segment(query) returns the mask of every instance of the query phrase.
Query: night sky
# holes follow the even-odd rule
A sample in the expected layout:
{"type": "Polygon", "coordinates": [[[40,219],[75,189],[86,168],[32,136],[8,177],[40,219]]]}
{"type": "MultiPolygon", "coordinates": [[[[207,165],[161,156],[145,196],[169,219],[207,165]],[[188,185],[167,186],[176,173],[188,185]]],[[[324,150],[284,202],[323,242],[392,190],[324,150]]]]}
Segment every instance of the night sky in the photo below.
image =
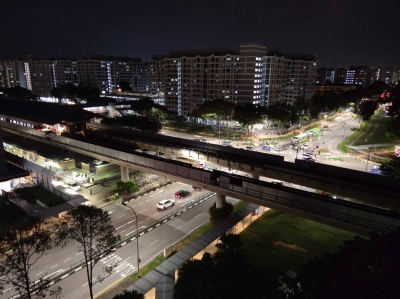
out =
{"type": "Polygon", "coordinates": [[[268,49],[279,49],[286,53],[301,53],[317,55],[320,67],[347,67],[352,65],[389,66],[400,66],[400,34],[399,27],[400,1],[394,0],[373,1],[369,0],[234,0],[133,0],[127,1],[81,0],[59,1],[37,0],[2,0],[0,8],[0,59],[16,57],[26,59],[28,54],[46,57],[63,58],[67,57],[78,58],[92,54],[97,54],[138,57],[145,61],[150,59],[152,54],[168,54],[170,50],[230,46],[236,46],[240,43],[256,42],[266,45],[268,49]]]}

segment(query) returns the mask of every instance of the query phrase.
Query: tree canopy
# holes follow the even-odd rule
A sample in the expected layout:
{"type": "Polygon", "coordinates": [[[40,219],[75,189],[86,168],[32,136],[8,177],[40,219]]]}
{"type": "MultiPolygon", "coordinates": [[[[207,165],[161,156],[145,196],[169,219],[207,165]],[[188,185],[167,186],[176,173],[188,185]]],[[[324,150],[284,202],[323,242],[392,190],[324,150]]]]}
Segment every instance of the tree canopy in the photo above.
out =
{"type": "Polygon", "coordinates": [[[129,83],[130,82],[124,81],[120,81],[119,85],[119,89],[120,88],[122,92],[127,92],[125,91],[129,92],[133,90],[132,89],[129,83]]]}
{"type": "Polygon", "coordinates": [[[289,104],[284,101],[280,101],[268,106],[265,110],[265,113],[269,119],[272,119],[277,125],[278,123],[279,130],[280,130],[287,124],[291,122],[294,124],[298,119],[297,111],[296,110],[294,106],[289,104]]]}
{"type": "Polygon", "coordinates": [[[197,109],[193,111],[191,116],[206,119],[215,119],[219,121],[220,121],[227,118],[228,117],[232,117],[235,110],[235,106],[231,103],[226,101],[217,99],[218,100],[208,101],[200,105],[197,109]]]}
{"type": "Polygon", "coordinates": [[[400,179],[400,157],[394,157],[394,158],[382,163],[381,162],[380,170],[382,174],[388,176],[400,179]]]}
{"type": "Polygon", "coordinates": [[[1,91],[8,97],[12,99],[20,100],[24,100],[28,101],[31,100],[35,100],[39,97],[38,96],[33,94],[32,91],[22,87],[16,86],[17,87],[5,88],[1,88],[0,91],[1,91]]]}
{"type": "Polygon", "coordinates": [[[121,126],[128,127],[140,130],[145,132],[156,133],[160,131],[162,127],[159,121],[153,120],[147,116],[131,115],[123,115],[125,116],[110,118],[106,118],[101,121],[101,123],[109,125],[121,126]]]}
{"type": "Polygon", "coordinates": [[[357,104],[355,109],[355,113],[362,117],[363,120],[366,121],[370,119],[374,114],[378,107],[378,103],[376,101],[372,100],[363,100],[357,104]]]}
{"type": "MultiPolygon", "coordinates": [[[[242,124],[244,127],[252,127],[253,125],[262,121],[262,118],[263,108],[257,105],[254,105],[249,103],[242,106],[239,105],[235,106],[233,118],[235,120],[242,124]]],[[[251,132],[251,128],[250,128],[249,132],[251,132]]]]}
{"type": "MultiPolygon", "coordinates": [[[[0,227],[0,252],[1,256],[0,265],[0,289],[4,291],[4,286],[11,284],[19,292],[29,298],[45,298],[48,288],[45,277],[48,273],[44,273],[34,279],[41,279],[43,283],[39,283],[32,287],[34,280],[32,280],[31,273],[38,261],[47,254],[54,244],[51,235],[52,231],[46,228],[43,220],[33,216],[28,216],[9,225],[2,224],[0,227]]],[[[51,295],[54,295],[55,290],[51,290],[51,295]]],[[[55,291],[59,293],[60,289],[55,291]]]]}
{"type": "Polygon", "coordinates": [[[107,257],[117,245],[120,240],[120,236],[116,234],[115,229],[111,222],[111,218],[107,211],[101,209],[93,206],[83,205],[79,205],[69,210],[59,220],[55,225],[57,233],[57,244],[65,244],[67,240],[75,240],[79,245],[77,251],[82,252],[85,259],[85,265],[90,296],[93,299],[93,292],[92,288],[95,283],[101,282],[112,273],[113,267],[108,266],[103,269],[105,276],[99,276],[95,279],[93,270],[95,266],[100,260],[100,256],[107,257]]]}
{"type": "Polygon", "coordinates": [[[386,233],[381,233],[373,232],[369,238],[364,238],[357,236],[353,239],[344,242],[337,253],[325,253],[320,257],[316,257],[308,261],[302,270],[298,277],[304,298],[317,299],[321,298],[328,299],[334,299],[341,298],[345,299],[370,298],[397,298],[399,280],[398,271],[400,263],[400,229],[386,233]]]}

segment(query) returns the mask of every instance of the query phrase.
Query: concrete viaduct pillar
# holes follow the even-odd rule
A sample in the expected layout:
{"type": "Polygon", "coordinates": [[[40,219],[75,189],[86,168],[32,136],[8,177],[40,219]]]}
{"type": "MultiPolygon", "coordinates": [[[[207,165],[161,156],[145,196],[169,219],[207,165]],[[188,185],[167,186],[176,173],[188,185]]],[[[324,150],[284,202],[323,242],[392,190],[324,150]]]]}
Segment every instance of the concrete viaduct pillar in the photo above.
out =
{"type": "Polygon", "coordinates": [[[223,208],[225,204],[225,195],[220,194],[216,194],[216,208],[223,208]]]}
{"type": "Polygon", "coordinates": [[[123,166],[121,166],[121,181],[124,182],[128,182],[129,180],[129,167],[123,166]]]}
{"type": "Polygon", "coordinates": [[[260,179],[260,175],[259,174],[251,173],[250,174],[251,178],[258,180],[260,179]]]}

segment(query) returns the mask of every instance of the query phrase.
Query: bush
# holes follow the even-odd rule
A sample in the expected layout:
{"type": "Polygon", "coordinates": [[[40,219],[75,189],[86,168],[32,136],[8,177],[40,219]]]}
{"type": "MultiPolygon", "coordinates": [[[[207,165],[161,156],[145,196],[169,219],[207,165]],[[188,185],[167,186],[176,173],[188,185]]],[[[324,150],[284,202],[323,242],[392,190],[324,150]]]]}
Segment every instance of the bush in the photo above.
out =
{"type": "Polygon", "coordinates": [[[135,290],[130,291],[124,290],[124,292],[113,297],[113,299],[143,299],[144,297],[144,295],[140,293],[135,290]]]}
{"type": "Polygon", "coordinates": [[[220,222],[227,217],[233,212],[233,205],[227,202],[226,202],[224,207],[222,209],[218,208],[216,208],[216,203],[212,204],[214,205],[209,208],[210,217],[210,221],[212,225],[214,225],[220,222]]]}
{"type": "Polygon", "coordinates": [[[137,192],[139,189],[134,181],[129,181],[125,183],[121,181],[120,180],[117,184],[117,188],[116,188],[112,191],[115,195],[115,193],[124,194],[131,194],[137,192]]]}

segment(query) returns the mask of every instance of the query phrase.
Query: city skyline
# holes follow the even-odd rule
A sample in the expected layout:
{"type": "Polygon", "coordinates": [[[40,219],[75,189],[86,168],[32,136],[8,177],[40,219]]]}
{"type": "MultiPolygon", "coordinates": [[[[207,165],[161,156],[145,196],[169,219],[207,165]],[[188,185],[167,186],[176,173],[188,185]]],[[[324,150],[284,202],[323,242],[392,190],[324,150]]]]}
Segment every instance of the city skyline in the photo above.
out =
{"type": "Polygon", "coordinates": [[[268,50],[278,49],[285,53],[300,53],[317,55],[319,67],[334,67],[354,65],[387,66],[400,66],[400,58],[397,54],[398,42],[397,34],[394,30],[397,3],[364,3],[360,1],[345,2],[341,0],[331,4],[326,1],[306,0],[300,4],[296,1],[271,1],[267,3],[257,2],[221,1],[217,3],[206,1],[193,1],[189,3],[181,1],[160,1],[156,0],[129,4],[115,1],[112,7],[97,1],[58,3],[56,7],[52,2],[32,3],[20,1],[5,3],[1,13],[0,24],[4,30],[2,34],[7,46],[0,49],[0,58],[11,58],[15,57],[26,59],[28,55],[37,55],[41,57],[79,57],[97,54],[138,57],[145,61],[150,60],[152,55],[167,54],[172,50],[204,48],[223,46],[231,46],[241,43],[260,43],[266,45],[268,50]],[[378,19],[384,15],[382,22],[378,19]]]}

